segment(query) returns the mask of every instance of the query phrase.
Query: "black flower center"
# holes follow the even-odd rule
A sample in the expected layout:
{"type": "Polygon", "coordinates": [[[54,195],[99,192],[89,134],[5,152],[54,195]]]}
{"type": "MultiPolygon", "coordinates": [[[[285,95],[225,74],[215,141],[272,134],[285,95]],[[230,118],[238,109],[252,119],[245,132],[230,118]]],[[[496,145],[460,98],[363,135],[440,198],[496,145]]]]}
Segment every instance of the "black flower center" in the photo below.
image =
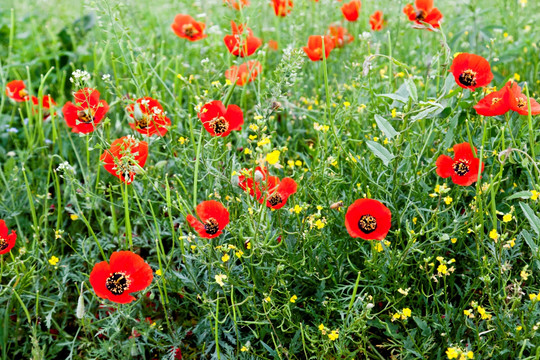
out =
{"type": "Polygon", "coordinates": [[[492,104],[490,105],[494,105],[503,99],[496,97],[495,96],[492,100],[492,104]]]}
{"type": "Polygon", "coordinates": [[[467,160],[458,160],[452,166],[455,173],[459,176],[463,176],[467,174],[470,170],[469,161],[467,160]]]}
{"type": "Polygon", "coordinates": [[[8,246],[8,241],[5,239],[1,237],[0,238],[0,251],[1,251],[5,250],[8,246]]]}
{"type": "Polygon", "coordinates": [[[416,13],[416,19],[417,21],[421,21],[425,20],[426,16],[427,16],[426,12],[422,10],[418,10],[416,13]]]}
{"type": "Polygon", "coordinates": [[[85,109],[77,112],[78,118],[79,121],[86,124],[93,123],[94,119],[94,115],[92,110],[90,109],[85,109]]]}
{"type": "Polygon", "coordinates": [[[463,85],[468,86],[475,86],[477,83],[476,79],[477,73],[470,69],[468,69],[461,73],[459,77],[459,80],[463,85]]]}
{"type": "Polygon", "coordinates": [[[128,289],[131,282],[127,276],[123,273],[119,272],[115,272],[110,275],[106,280],[106,288],[110,291],[115,295],[121,295],[128,289]]]}
{"type": "Polygon", "coordinates": [[[224,133],[228,130],[229,126],[229,122],[222,116],[214,118],[209,125],[216,135],[219,135],[224,133]]]}
{"type": "Polygon", "coordinates": [[[219,230],[219,225],[216,219],[212,218],[210,218],[206,220],[204,224],[204,228],[207,233],[207,234],[212,235],[216,234],[219,230]]]}
{"type": "Polygon", "coordinates": [[[283,202],[283,200],[280,194],[279,193],[275,193],[268,198],[268,202],[269,202],[271,206],[275,206],[283,202]]]}
{"type": "Polygon", "coordinates": [[[198,31],[194,28],[193,24],[186,24],[184,25],[183,26],[183,31],[186,36],[190,37],[190,38],[195,36],[196,35],[198,31]]]}
{"type": "Polygon", "coordinates": [[[527,108],[528,108],[528,104],[526,100],[522,98],[516,98],[517,100],[517,105],[520,109],[527,108]]]}
{"type": "Polygon", "coordinates": [[[360,230],[367,234],[371,233],[377,229],[377,220],[371,214],[367,214],[362,216],[358,222],[358,225],[360,230]]]}
{"type": "Polygon", "coordinates": [[[151,117],[150,117],[146,114],[144,114],[140,117],[141,118],[136,120],[136,124],[137,128],[144,129],[148,127],[150,125],[151,121],[151,117]]]}
{"type": "Polygon", "coordinates": [[[128,182],[131,181],[131,175],[134,171],[134,168],[129,159],[123,159],[118,159],[116,173],[121,176],[122,176],[124,180],[128,182]]]}

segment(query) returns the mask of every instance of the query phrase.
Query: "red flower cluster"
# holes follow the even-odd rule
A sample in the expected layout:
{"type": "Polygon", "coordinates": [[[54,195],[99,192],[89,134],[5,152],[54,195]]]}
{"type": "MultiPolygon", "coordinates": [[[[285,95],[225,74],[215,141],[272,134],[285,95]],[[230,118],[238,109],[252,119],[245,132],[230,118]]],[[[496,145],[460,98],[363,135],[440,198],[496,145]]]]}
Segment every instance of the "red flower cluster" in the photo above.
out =
{"type": "MultiPolygon", "coordinates": [[[[327,33],[331,38],[333,42],[333,48],[340,48],[347,44],[351,43],[355,39],[344,27],[337,25],[331,25],[329,28],[327,33]]],[[[326,49],[326,41],[325,43],[325,51],[326,49]]],[[[309,42],[308,45],[309,47],[309,42]]]]}
{"type": "Polygon", "coordinates": [[[242,109],[236,105],[230,104],[226,109],[222,101],[215,100],[204,105],[198,113],[198,116],[206,130],[213,136],[227,137],[232,130],[240,130],[244,122],[242,109]]]}
{"type": "Polygon", "coordinates": [[[116,140],[111,144],[110,148],[104,151],[99,159],[104,163],[104,168],[111,174],[119,179],[123,182],[129,184],[133,182],[135,175],[144,165],[148,156],[148,144],[144,141],[140,141],[130,136],[126,136],[116,140]]]}
{"type": "Polygon", "coordinates": [[[129,294],[143,290],[149,286],[153,279],[152,269],[140,256],[130,251],[119,251],[112,254],[110,258],[110,262],[103,261],[95,264],[89,278],[89,280],[97,296],[114,302],[123,304],[132,302],[136,298],[129,294]]]}
{"type": "MultiPolygon", "coordinates": [[[[443,178],[451,177],[452,180],[455,184],[463,186],[469,186],[477,181],[479,173],[483,172],[484,165],[474,154],[470,144],[465,142],[466,143],[457,144],[453,146],[454,154],[454,158],[444,155],[439,156],[436,162],[437,169],[436,170],[437,174],[443,178]]],[[[474,150],[476,153],[476,148],[474,150]]]]}
{"type": "Polygon", "coordinates": [[[225,77],[232,82],[236,82],[237,86],[243,86],[248,83],[253,81],[262,71],[262,66],[260,62],[255,60],[251,60],[238,66],[234,65],[229,68],[225,73],[225,77]]]}
{"type": "Polygon", "coordinates": [[[406,5],[403,11],[408,17],[410,21],[413,21],[417,24],[427,23],[435,28],[439,28],[441,24],[439,24],[443,17],[442,13],[438,9],[434,7],[434,0],[415,0],[415,7],[411,4],[406,5]]]}
{"type": "Polygon", "coordinates": [[[383,12],[379,10],[370,16],[370,25],[373,31],[380,31],[385,25],[384,17],[383,12]]]}
{"type": "Polygon", "coordinates": [[[270,176],[268,170],[264,167],[257,167],[252,175],[249,170],[243,170],[241,175],[238,180],[238,185],[245,191],[249,191],[250,195],[255,197],[260,203],[266,202],[266,206],[275,210],[282,208],[286,203],[289,197],[297,191],[297,183],[292,179],[287,177],[281,180],[275,176],[270,176]]]}
{"type": "Polygon", "coordinates": [[[23,81],[21,80],[16,80],[9,82],[6,86],[6,95],[11,99],[17,102],[23,102],[28,100],[28,92],[26,91],[26,87],[23,81]]]}
{"type": "Polygon", "coordinates": [[[453,73],[456,83],[461,87],[472,91],[479,87],[483,87],[489,84],[493,78],[489,62],[481,56],[467,53],[461,53],[455,57],[451,66],[450,71],[453,73]]]}
{"type": "Polygon", "coordinates": [[[6,225],[4,220],[0,220],[0,255],[8,253],[14,246],[15,245],[17,236],[15,231],[13,230],[12,229],[10,233],[6,225]]]}
{"type": "MultiPolygon", "coordinates": [[[[502,115],[512,110],[522,115],[528,115],[528,100],[526,95],[522,93],[520,86],[516,83],[509,81],[501,90],[491,93],[478,102],[479,103],[473,107],[479,115],[488,116],[493,116],[502,115]]],[[[530,98],[531,110],[531,115],[536,115],[540,114],[540,104],[534,99],[530,98]]]]}
{"type": "Polygon", "coordinates": [[[136,122],[130,123],[130,127],[140,133],[148,137],[157,134],[162,137],[166,134],[171,123],[170,119],[166,117],[162,105],[156,100],[149,97],[145,97],[136,100],[136,102],[127,106],[126,110],[128,114],[136,122]]]}
{"type": "Polygon", "coordinates": [[[380,201],[371,199],[358,199],[348,208],[345,217],[345,226],[350,236],[354,238],[361,238],[365,240],[383,240],[388,233],[391,227],[391,211],[383,204],[380,201]]]}
{"type": "Polygon", "coordinates": [[[236,56],[244,57],[251,56],[262,44],[262,40],[258,38],[253,35],[253,31],[249,28],[242,24],[238,25],[233,21],[231,21],[232,35],[225,35],[224,40],[225,44],[230,53],[236,56]]]}
{"type": "Polygon", "coordinates": [[[178,37],[186,39],[190,41],[198,41],[208,36],[204,33],[205,27],[205,23],[195,21],[191,16],[183,14],[178,14],[175,18],[173,23],[171,27],[173,31],[178,37]]]}
{"type": "Polygon", "coordinates": [[[213,200],[201,202],[196,208],[195,210],[200,221],[195,217],[193,215],[189,214],[186,219],[192,228],[193,227],[198,233],[200,237],[207,238],[214,238],[220,235],[229,222],[229,211],[220,203],[213,200]]]}
{"type": "Polygon", "coordinates": [[[83,88],[75,93],[74,96],[75,103],[70,102],[70,101],[65,104],[62,111],[68,127],[72,128],[72,132],[86,134],[94,131],[96,126],[99,124],[109,110],[109,106],[105,100],[100,100],[100,94],[98,90],[90,88],[83,88]]]}
{"type": "Polygon", "coordinates": [[[236,10],[240,10],[242,8],[250,5],[250,1],[248,0],[223,0],[224,2],[225,3],[230,6],[236,10]]]}

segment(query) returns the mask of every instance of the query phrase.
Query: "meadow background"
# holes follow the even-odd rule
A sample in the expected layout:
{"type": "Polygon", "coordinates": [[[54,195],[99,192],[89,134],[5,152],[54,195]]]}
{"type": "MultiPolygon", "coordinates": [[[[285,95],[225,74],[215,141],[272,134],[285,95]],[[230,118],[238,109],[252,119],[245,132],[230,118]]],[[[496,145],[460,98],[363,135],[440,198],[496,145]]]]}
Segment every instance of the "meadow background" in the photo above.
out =
{"type": "Polygon", "coordinates": [[[513,114],[490,118],[478,116],[472,108],[484,95],[459,88],[448,70],[455,52],[471,52],[488,58],[495,76],[491,86],[502,87],[509,78],[527,86],[531,97],[538,98],[540,2],[529,0],[435,1],[444,16],[441,31],[414,30],[402,10],[408,2],[364,0],[359,21],[345,22],[337,0],[295,0],[292,14],[278,19],[267,2],[255,0],[240,13],[217,1],[135,1],[4,0],[0,5],[0,83],[23,79],[32,95],[51,94],[58,104],[57,115],[45,121],[25,104],[11,102],[2,90],[0,104],[0,218],[19,234],[15,248],[0,258],[0,359],[178,359],[180,350],[184,359],[447,359],[449,347],[481,359],[540,359],[539,263],[539,171],[538,118],[513,114]],[[230,102],[243,108],[244,128],[225,138],[209,137],[197,116],[196,107],[215,99],[224,99],[230,89],[223,74],[237,59],[227,51],[222,37],[230,32],[230,21],[243,19],[266,44],[252,57],[262,62],[263,72],[252,84],[234,88],[230,102]],[[131,134],[125,109],[128,97],[158,98],[173,124],[166,136],[149,139],[149,161],[128,188],[104,170],[99,157],[115,138],[131,134]],[[153,283],[129,305],[118,305],[97,297],[87,279],[93,265],[112,253],[130,247],[156,270],[153,283]],[[72,98],[72,73],[77,69],[89,71],[89,85],[99,90],[111,107],[99,130],[85,137],[71,132],[61,115],[61,106],[72,98]],[[278,163],[268,166],[273,174],[295,178],[299,189],[281,210],[271,211],[242,191],[235,182],[240,171],[260,164],[275,150],[280,151],[278,163]],[[392,210],[392,227],[384,242],[351,239],[344,226],[345,208],[362,197],[378,199],[392,210]],[[469,140],[477,147],[486,167],[480,183],[463,188],[435,174],[435,160],[455,144],[469,140]],[[197,203],[217,198],[229,209],[231,222],[219,238],[200,239],[184,220],[197,203]],[[308,59],[302,50],[310,35],[321,35],[333,22],[341,22],[355,38],[351,44],[333,51],[325,65],[308,59]],[[177,37],[169,27],[179,12],[206,23],[207,39],[192,43],[177,37]],[[388,24],[381,32],[370,31],[369,14],[382,9],[388,24]],[[195,159],[202,130],[201,156],[197,167],[195,159]],[[278,51],[267,48],[269,39],[278,41],[278,51]],[[221,286],[216,275],[226,275],[221,286]]]}

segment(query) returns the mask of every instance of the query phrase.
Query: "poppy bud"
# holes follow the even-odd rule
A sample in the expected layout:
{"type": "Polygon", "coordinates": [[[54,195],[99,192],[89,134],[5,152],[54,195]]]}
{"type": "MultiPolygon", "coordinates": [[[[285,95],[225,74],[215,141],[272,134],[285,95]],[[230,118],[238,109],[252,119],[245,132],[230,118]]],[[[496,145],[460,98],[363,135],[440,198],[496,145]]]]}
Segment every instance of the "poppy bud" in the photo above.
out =
{"type": "Polygon", "coordinates": [[[275,100],[272,104],[272,110],[274,110],[274,111],[279,109],[282,108],[282,104],[280,102],[276,101],[275,100]]]}

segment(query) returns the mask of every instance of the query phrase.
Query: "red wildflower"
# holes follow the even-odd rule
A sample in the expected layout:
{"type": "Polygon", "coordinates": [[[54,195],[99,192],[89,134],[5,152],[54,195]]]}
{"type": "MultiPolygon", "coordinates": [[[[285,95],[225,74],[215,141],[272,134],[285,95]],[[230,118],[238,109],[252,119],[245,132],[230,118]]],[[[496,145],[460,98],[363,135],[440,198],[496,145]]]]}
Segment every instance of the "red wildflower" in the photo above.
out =
{"type": "Polygon", "coordinates": [[[171,27],[175,34],[181,38],[184,38],[190,41],[197,41],[203,39],[208,35],[204,34],[205,27],[205,23],[195,21],[191,16],[183,14],[176,15],[173,23],[171,27]]]}
{"type": "Polygon", "coordinates": [[[351,205],[349,207],[345,216],[345,226],[350,236],[354,238],[361,238],[365,240],[383,240],[389,232],[391,225],[391,211],[383,204],[380,201],[372,199],[358,199],[351,205]]]}
{"type": "MultiPolygon", "coordinates": [[[[322,50],[323,43],[322,36],[314,35],[309,37],[308,42],[308,46],[302,48],[309,58],[313,61],[318,61],[322,60],[322,54],[323,48],[322,50]]],[[[325,57],[327,58],[334,47],[334,43],[330,36],[324,36],[325,57]]]]}
{"type": "Polygon", "coordinates": [[[104,151],[100,158],[100,161],[104,162],[104,168],[111,174],[119,179],[123,182],[129,184],[133,182],[135,175],[144,165],[148,156],[148,144],[144,141],[137,140],[131,136],[127,136],[116,140],[111,144],[110,148],[104,151]]]}
{"type": "Polygon", "coordinates": [[[504,114],[510,110],[510,86],[511,82],[508,82],[501,90],[491,93],[486,96],[475,105],[474,108],[479,115],[488,116],[495,116],[504,114]]]}
{"type": "Polygon", "coordinates": [[[110,262],[103,261],[95,264],[89,278],[91,284],[97,296],[114,302],[123,304],[132,302],[136,298],[129,294],[143,290],[149,286],[153,279],[152,269],[140,256],[130,251],[119,251],[113,253],[110,258],[110,262]]]}
{"type": "Polygon", "coordinates": [[[243,175],[239,176],[238,185],[245,191],[249,190],[251,196],[253,196],[261,203],[266,202],[267,207],[278,209],[282,208],[286,203],[289,197],[297,191],[297,184],[292,178],[285,178],[282,180],[275,176],[270,176],[267,169],[263,167],[257,167],[252,175],[249,171],[243,171],[243,175]]]}
{"type": "Polygon", "coordinates": [[[279,49],[279,45],[278,45],[277,41],[273,40],[269,40],[268,43],[268,47],[272,50],[277,51],[279,49]]]}
{"type": "Polygon", "coordinates": [[[196,208],[196,213],[200,221],[195,217],[193,215],[189,214],[186,219],[192,228],[193,227],[201,237],[211,239],[209,238],[214,238],[220,235],[229,222],[229,212],[221,203],[212,200],[201,202],[196,208]]]}
{"type": "Polygon", "coordinates": [[[242,8],[250,5],[250,1],[248,0],[223,0],[225,3],[237,10],[239,10],[242,8]]]}
{"type": "Polygon", "coordinates": [[[211,101],[213,102],[205,104],[199,112],[198,116],[206,130],[213,136],[227,137],[232,130],[240,130],[244,122],[242,109],[236,105],[230,104],[226,109],[222,102],[218,100],[211,101]]]}
{"type": "Polygon", "coordinates": [[[434,7],[433,0],[416,0],[415,3],[416,9],[410,4],[406,5],[403,11],[408,17],[410,21],[414,21],[418,24],[422,24],[424,22],[429,24],[435,28],[439,28],[440,24],[439,23],[443,17],[442,13],[438,9],[434,7]]]}
{"type": "Polygon", "coordinates": [[[242,24],[238,25],[233,21],[231,21],[232,35],[225,35],[224,40],[225,44],[231,54],[242,57],[251,56],[262,44],[262,40],[254,36],[251,29],[242,24]]]}
{"type": "Polygon", "coordinates": [[[16,80],[9,82],[6,86],[6,95],[13,100],[17,102],[23,102],[28,100],[28,92],[26,91],[26,87],[23,81],[21,80],[16,80]]]}
{"type": "MultiPolygon", "coordinates": [[[[464,143],[453,145],[454,154],[454,158],[444,155],[439,156],[436,162],[437,169],[436,170],[437,174],[443,178],[451,177],[453,182],[458,185],[464,186],[468,186],[476,182],[478,178],[478,174],[482,172],[484,168],[484,163],[481,164],[481,171],[480,168],[480,160],[476,158],[469,143],[464,143]]],[[[476,153],[476,148],[474,150],[476,153]]]]}
{"type": "MultiPolygon", "coordinates": [[[[327,33],[331,38],[333,42],[333,48],[340,48],[347,44],[351,43],[355,38],[350,34],[348,32],[344,27],[337,25],[330,25],[327,33]]],[[[326,43],[325,45],[325,51],[326,49],[326,43]]]]}
{"type": "Polygon", "coordinates": [[[226,78],[233,82],[236,81],[237,86],[243,86],[247,83],[252,82],[262,71],[262,66],[260,62],[255,60],[251,60],[246,63],[244,63],[239,66],[234,65],[229,68],[225,73],[226,78]]]}
{"type": "Polygon", "coordinates": [[[341,10],[345,18],[349,21],[353,22],[357,20],[359,16],[359,14],[361,7],[361,1],[359,0],[351,0],[351,1],[342,5],[341,10]]]}
{"type": "Polygon", "coordinates": [[[8,253],[14,246],[15,245],[17,236],[15,230],[10,230],[12,231],[8,234],[9,231],[6,225],[4,220],[0,220],[0,255],[8,253]]]}
{"type": "Polygon", "coordinates": [[[72,128],[72,132],[85,134],[95,131],[95,126],[99,124],[109,109],[107,102],[99,99],[100,95],[99,91],[91,88],[84,88],[74,93],[75,105],[71,102],[67,102],[64,106],[62,111],[68,127],[72,128]]]}
{"type": "Polygon", "coordinates": [[[471,90],[488,85],[493,78],[489,62],[481,56],[467,53],[461,53],[455,57],[451,66],[450,70],[453,74],[456,82],[460,87],[471,90]]]}
{"type": "Polygon", "coordinates": [[[135,123],[130,123],[130,127],[140,133],[147,136],[151,136],[155,134],[162,136],[166,134],[171,123],[170,119],[166,117],[161,104],[155,99],[149,97],[145,97],[136,100],[136,102],[127,106],[126,110],[129,116],[135,120],[135,123]]]}
{"type": "Polygon", "coordinates": [[[382,11],[378,10],[370,16],[370,23],[372,30],[376,31],[380,31],[384,27],[385,23],[382,11]]]}
{"type": "MultiPolygon", "coordinates": [[[[526,95],[521,93],[521,88],[518,84],[514,82],[511,87],[511,89],[509,84],[507,84],[510,90],[509,89],[510,106],[511,110],[515,111],[522,115],[529,115],[528,106],[528,100],[526,95]]],[[[540,114],[540,104],[534,99],[530,98],[531,110],[531,115],[536,115],[540,114]]]]}
{"type": "Polygon", "coordinates": [[[288,15],[292,10],[293,6],[293,0],[272,0],[273,8],[274,6],[274,11],[276,16],[284,17],[288,15]]]}
{"type": "MultiPolygon", "coordinates": [[[[43,115],[43,119],[46,120],[50,115],[50,111],[52,107],[56,106],[56,103],[52,97],[48,95],[42,96],[41,103],[43,115]]],[[[31,100],[34,106],[33,109],[35,114],[36,113],[37,114],[39,110],[39,102],[40,102],[38,98],[32,95],[31,100]]]]}
{"type": "Polygon", "coordinates": [[[174,358],[176,360],[182,360],[182,353],[180,348],[176,348],[174,358]]]}

